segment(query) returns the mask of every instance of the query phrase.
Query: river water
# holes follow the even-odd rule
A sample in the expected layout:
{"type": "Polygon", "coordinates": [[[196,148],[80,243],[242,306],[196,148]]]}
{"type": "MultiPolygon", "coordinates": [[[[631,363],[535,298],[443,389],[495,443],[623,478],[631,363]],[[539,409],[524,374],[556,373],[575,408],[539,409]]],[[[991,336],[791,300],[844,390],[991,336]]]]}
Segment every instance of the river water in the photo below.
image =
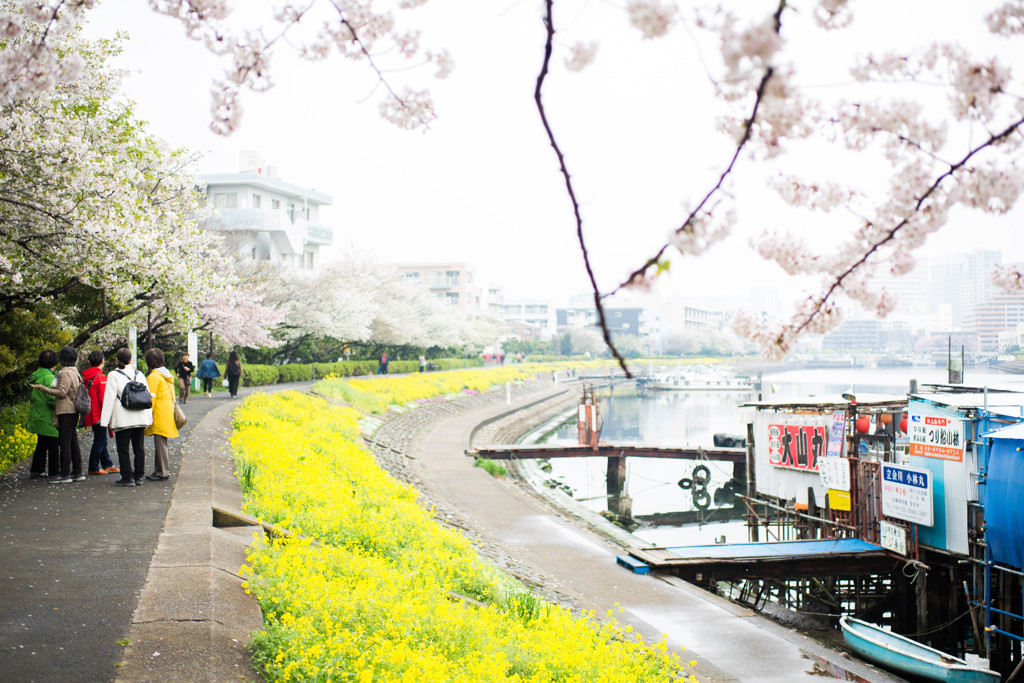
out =
{"type": "MultiPolygon", "coordinates": [[[[603,419],[601,441],[675,447],[713,447],[713,434],[745,435],[747,423],[753,420],[754,409],[739,404],[756,398],[756,394],[664,391],[642,395],[616,390],[615,395],[601,394],[600,409],[603,419]]],[[[852,388],[857,393],[905,394],[912,378],[922,385],[947,381],[945,368],[910,367],[886,369],[784,370],[762,374],[762,393],[764,401],[785,400],[817,395],[838,395],[852,388]]],[[[680,488],[680,479],[694,479],[694,468],[702,464],[694,461],[646,458],[627,458],[626,492],[631,498],[634,517],[658,513],[696,510],[692,488],[680,488]]],[[[643,525],[633,533],[655,546],[710,544],[724,536],[729,543],[748,541],[745,523],[739,520],[723,521],[723,511],[712,502],[701,522],[679,526],[643,525]]],[[[576,499],[596,511],[606,510],[606,463],[604,458],[551,459],[551,477],[570,489],[576,499]]],[[[964,384],[1024,390],[1024,376],[967,368],[964,384]]],[[[732,477],[732,463],[705,462],[712,476],[706,490],[711,497],[732,477]]],[[[572,444],[577,440],[575,417],[546,440],[549,444],[572,444]]]]}

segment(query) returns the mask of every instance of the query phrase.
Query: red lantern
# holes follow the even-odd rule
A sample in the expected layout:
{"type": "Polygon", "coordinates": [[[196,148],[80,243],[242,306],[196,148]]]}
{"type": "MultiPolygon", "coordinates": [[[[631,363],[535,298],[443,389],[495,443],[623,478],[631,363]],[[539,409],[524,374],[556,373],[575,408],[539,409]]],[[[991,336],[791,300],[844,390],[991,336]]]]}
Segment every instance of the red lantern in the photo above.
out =
{"type": "Polygon", "coordinates": [[[882,425],[887,426],[892,422],[893,418],[892,414],[886,413],[881,413],[879,416],[879,421],[882,425]]]}
{"type": "Polygon", "coordinates": [[[900,430],[904,433],[907,433],[908,417],[906,413],[903,413],[899,426],[900,426],[900,430]]]}
{"type": "Polygon", "coordinates": [[[863,415],[856,419],[855,424],[856,431],[861,434],[865,434],[869,432],[871,422],[869,416],[863,415]]]}

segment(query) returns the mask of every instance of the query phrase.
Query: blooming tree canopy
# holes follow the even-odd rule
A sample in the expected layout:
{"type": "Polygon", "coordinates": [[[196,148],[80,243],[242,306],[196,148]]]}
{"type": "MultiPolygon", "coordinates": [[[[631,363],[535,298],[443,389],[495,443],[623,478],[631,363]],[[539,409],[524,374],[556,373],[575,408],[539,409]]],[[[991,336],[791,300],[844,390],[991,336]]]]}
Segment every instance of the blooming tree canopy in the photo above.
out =
{"type": "Polygon", "coordinates": [[[223,291],[225,284],[209,265],[217,259],[211,237],[198,228],[196,218],[199,208],[190,172],[193,156],[181,150],[171,150],[146,134],[143,124],[134,118],[130,105],[116,100],[120,75],[104,65],[117,48],[112,42],[85,42],[61,22],[31,22],[31,8],[20,15],[11,2],[3,2],[8,39],[3,58],[24,58],[28,47],[40,44],[42,31],[56,31],[47,37],[48,58],[38,63],[52,67],[51,80],[33,72],[12,76],[0,114],[0,286],[0,314],[48,300],[81,286],[102,291],[104,314],[79,334],[79,343],[104,326],[156,302],[168,309],[170,316],[188,326],[198,321],[197,304],[207,293],[223,291]]]}
{"type": "Polygon", "coordinates": [[[266,304],[278,307],[283,318],[279,333],[290,339],[305,337],[329,337],[340,341],[392,345],[456,347],[466,345],[484,345],[496,337],[496,330],[481,322],[475,322],[451,306],[442,303],[420,284],[403,280],[400,273],[358,254],[350,254],[324,268],[314,278],[303,278],[294,273],[282,278],[267,296],[266,304]]]}

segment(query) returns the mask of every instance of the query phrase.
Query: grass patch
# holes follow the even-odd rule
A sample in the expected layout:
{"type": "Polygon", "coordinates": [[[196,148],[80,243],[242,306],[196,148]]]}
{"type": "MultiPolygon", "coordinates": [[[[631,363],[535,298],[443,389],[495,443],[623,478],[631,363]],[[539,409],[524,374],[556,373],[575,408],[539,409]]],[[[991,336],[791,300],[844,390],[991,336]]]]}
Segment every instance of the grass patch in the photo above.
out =
{"type": "Polygon", "coordinates": [[[474,462],[474,466],[482,469],[489,474],[494,477],[502,478],[508,476],[508,470],[499,463],[493,460],[485,458],[477,457],[474,462]]]}

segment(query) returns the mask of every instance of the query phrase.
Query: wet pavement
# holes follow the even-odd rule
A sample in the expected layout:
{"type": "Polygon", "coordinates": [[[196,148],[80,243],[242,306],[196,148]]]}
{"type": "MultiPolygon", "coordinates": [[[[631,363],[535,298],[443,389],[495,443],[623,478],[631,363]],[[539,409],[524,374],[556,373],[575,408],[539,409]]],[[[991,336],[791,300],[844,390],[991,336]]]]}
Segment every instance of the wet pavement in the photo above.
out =
{"type": "MultiPolygon", "coordinates": [[[[47,683],[54,681],[109,681],[118,676],[133,618],[175,490],[184,445],[207,412],[239,402],[223,391],[210,398],[194,396],[182,407],[189,420],[177,439],[170,440],[171,479],[167,481],[146,481],[142,487],[115,487],[118,474],[88,476],[86,481],[58,485],[29,477],[29,461],[24,461],[0,478],[0,680],[47,683]]],[[[92,439],[91,430],[79,431],[85,468],[92,439]]],[[[147,474],[153,471],[153,439],[146,438],[147,474]]],[[[273,389],[309,387],[309,383],[277,386],[273,389]]],[[[241,389],[240,397],[265,388],[241,389]]],[[[107,445],[116,464],[113,440],[107,445]]]]}

